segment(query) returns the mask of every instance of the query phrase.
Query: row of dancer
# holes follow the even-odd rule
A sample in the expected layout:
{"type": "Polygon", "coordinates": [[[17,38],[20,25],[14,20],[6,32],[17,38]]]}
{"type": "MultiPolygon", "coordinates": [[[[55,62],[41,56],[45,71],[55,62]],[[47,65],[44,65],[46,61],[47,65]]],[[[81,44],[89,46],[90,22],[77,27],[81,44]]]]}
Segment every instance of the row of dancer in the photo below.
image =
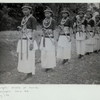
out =
{"type": "MultiPolygon", "coordinates": [[[[57,26],[56,22],[52,17],[53,11],[49,8],[48,8],[44,11],[45,15],[45,19],[43,20],[42,31],[40,46],[41,54],[41,67],[45,69],[46,73],[47,72],[55,68],[56,66],[57,59],[61,59],[63,60],[62,64],[65,64],[70,58],[71,60],[71,44],[72,42],[71,37],[72,39],[73,28],[76,29],[76,43],[77,53],[79,56],[80,59],[86,52],[89,53],[91,49],[90,41],[95,35],[93,34],[93,36],[90,34],[95,33],[92,31],[94,30],[93,27],[95,26],[95,22],[91,21],[90,20],[91,14],[89,13],[87,18],[84,17],[84,13],[81,11],[80,10],[78,17],[77,15],[74,22],[74,26],[73,24],[69,17],[70,13],[65,9],[64,8],[62,12],[61,10],[62,18],[58,26],[57,26]],[[86,30],[88,29],[87,26],[91,27],[90,30],[86,30]],[[89,38],[88,36],[89,34],[89,38]]],[[[35,52],[38,48],[37,41],[36,43],[35,36],[37,29],[36,31],[37,22],[34,16],[30,13],[32,8],[32,7],[26,5],[22,7],[23,14],[26,16],[22,18],[21,27],[19,27],[20,33],[20,38],[18,42],[17,50],[18,54],[18,71],[27,74],[25,78],[24,79],[31,77],[35,74],[35,52]]]]}
{"type": "Polygon", "coordinates": [[[88,53],[88,55],[94,52],[98,53],[98,52],[100,49],[100,33],[99,35],[100,31],[100,17],[98,14],[95,18],[95,19],[94,21],[92,13],[91,11],[87,11],[87,12],[85,15],[83,11],[80,11],[78,16],[76,16],[76,22],[74,24],[74,29],[75,27],[77,31],[76,34],[76,43],[77,53],[79,56],[79,58],[83,57],[86,53],[86,56],[88,53]]]}

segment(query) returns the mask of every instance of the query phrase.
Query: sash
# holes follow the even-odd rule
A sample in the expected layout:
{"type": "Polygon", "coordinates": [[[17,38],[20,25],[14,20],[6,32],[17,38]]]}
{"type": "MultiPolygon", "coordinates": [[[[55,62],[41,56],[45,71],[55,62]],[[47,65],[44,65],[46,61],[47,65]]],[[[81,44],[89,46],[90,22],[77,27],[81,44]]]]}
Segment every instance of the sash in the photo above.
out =
{"type": "Polygon", "coordinates": [[[63,25],[69,20],[69,18],[68,16],[65,20],[63,17],[60,24],[63,25]]]}
{"type": "Polygon", "coordinates": [[[26,16],[22,19],[21,24],[23,26],[27,23],[30,17],[32,17],[32,14],[30,14],[27,18],[26,16]]]}

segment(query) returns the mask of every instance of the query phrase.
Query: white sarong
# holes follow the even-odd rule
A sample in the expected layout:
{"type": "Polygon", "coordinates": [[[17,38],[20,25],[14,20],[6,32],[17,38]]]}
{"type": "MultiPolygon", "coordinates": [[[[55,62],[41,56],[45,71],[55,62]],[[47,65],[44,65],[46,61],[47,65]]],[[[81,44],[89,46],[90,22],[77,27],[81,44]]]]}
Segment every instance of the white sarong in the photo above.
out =
{"type": "Polygon", "coordinates": [[[86,53],[93,52],[94,44],[94,38],[90,37],[90,38],[86,40],[86,46],[85,44],[86,52],[86,53]]]}
{"type": "Polygon", "coordinates": [[[100,38],[98,34],[95,34],[94,38],[94,42],[95,46],[94,44],[94,50],[93,48],[94,51],[99,50],[99,46],[100,48],[99,44],[100,38]]]}
{"type": "Polygon", "coordinates": [[[86,33],[80,32],[81,33],[77,32],[76,35],[76,44],[77,54],[80,55],[80,54],[83,55],[85,54],[85,43],[86,33]]]}
{"type": "Polygon", "coordinates": [[[51,40],[50,40],[50,38],[45,38],[45,47],[43,47],[43,36],[41,40],[40,50],[41,49],[41,66],[42,66],[42,68],[53,68],[56,67],[56,53],[55,53],[55,45],[53,44],[54,43],[54,38],[51,38],[51,40]],[[51,40],[53,41],[51,42],[51,40]],[[53,42],[53,43],[52,42],[53,42]]]}
{"type": "Polygon", "coordinates": [[[69,41],[67,37],[64,35],[60,35],[58,43],[57,52],[57,58],[62,59],[71,59],[71,41],[69,41]]]}
{"type": "Polygon", "coordinates": [[[94,37],[92,37],[92,34],[94,33],[90,32],[91,36],[89,36],[89,37],[86,41],[86,51],[87,53],[92,52],[94,51],[95,41],[94,37]]]}
{"type": "Polygon", "coordinates": [[[35,50],[39,48],[38,47],[36,41],[34,41],[34,49],[32,50],[30,50],[29,45],[30,47],[30,43],[28,40],[28,46],[27,44],[27,40],[23,39],[22,42],[22,60],[21,57],[21,40],[18,41],[17,49],[18,57],[18,67],[17,68],[19,72],[28,73],[32,73],[34,76],[35,72],[35,50]]]}

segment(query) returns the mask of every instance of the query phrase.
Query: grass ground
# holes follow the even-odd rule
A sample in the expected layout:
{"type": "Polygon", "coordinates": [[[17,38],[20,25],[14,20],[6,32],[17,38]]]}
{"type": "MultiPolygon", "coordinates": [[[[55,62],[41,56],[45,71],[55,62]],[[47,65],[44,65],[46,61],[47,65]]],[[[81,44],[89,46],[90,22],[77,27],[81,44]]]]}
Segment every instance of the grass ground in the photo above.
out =
{"type": "Polygon", "coordinates": [[[38,59],[40,58],[40,51],[36,51],[36,73],[31,80],[27,80],[23,81],[21,79],[24,75],[23,73],[19,73],[17,70],[17,59],[16,50],[18,38],[18,32],[14,31],[3,31],[5,32],[0,32],[0,80],[2,83],[0,84],[99,84],[100,82],[100,51],[98,54],[94,53],[93,54],[84,56],[82,59],[78,59],[76,53],[75,40],[73,37],[72,44],[72,57],[70,61],[64,65],[61,64],[61,61],[58,61],[57,66],[53,72],[47,72],[49,73],[44,72],[44,71],[41,67],[41,63],[38,63],[38,59]]]}

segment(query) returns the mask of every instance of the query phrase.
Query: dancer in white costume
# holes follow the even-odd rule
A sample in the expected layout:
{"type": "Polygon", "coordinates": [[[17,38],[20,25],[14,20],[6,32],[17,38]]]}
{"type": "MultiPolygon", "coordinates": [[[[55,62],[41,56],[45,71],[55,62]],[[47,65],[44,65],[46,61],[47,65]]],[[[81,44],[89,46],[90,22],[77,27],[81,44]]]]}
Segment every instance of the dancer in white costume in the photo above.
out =
{"type": "Polygon", "coordinates": [[[87,18],[87,24],[86,31],[87,35],[86,42],[86,54],[88,54],[88,55],[93,52],[94,47],[95,43],[94,34],[94,25],[95,23],[93,19],[92,18],[92,14],[89,10],[86,14],[87,18]]]}
{"type": "Polygon", "coordinates": [[[99,13],[97,10],[99,8],[93,7],[92,11],[93,15],[92,19],[96,22],[96,16],[100,14],[99,13]]]}
{"type": "Polygon", "coordinates": [[[71,33],[70,35],[71,31],[72,26],[71,28],[72,25],[71,22],[69,18],[69,13],[65,7],[62,12],[60,13],[62,13],[62,17],[63,17],[61,20],[59,27],[60,29],[58,42],[57,57],[58,58],[62,59],[63,60],[62,64],[65,64],[71,57],[71,33]]]}
{"type": "Polygon", "coordinates": [[[52,11],[50,8],[48,8],[44,11],[45,13],[45,19],[43,21],[43,35],[41,41],[40,50],[41,48],[41,64],[42,68],[44,68],[46,72],[50,71],[51,70],[55,67],[56,67],[56,56],[55,47],[54,32],[56,26],[56,22],[55,21],[51,16],[53,12],[52,11]]]}
{"type": "Polygon", "coordinates": [[[95,18],[95,25],[94,29],[95,37],[94,35],[95,41],[95,49],[94,47],[95,53],[99,53],[98,52],[100,49],[100,15],[97,15],[95,18]]]}
{"type": "Polygon", "coordinates": [[[20,34],[20,38],[18,42],[17,50],[18,54],[18,71],[24,73],[26,73],[27,74],[24,79],[26,79],[30,77],[35,74],[35,51],[37,48],[37,44],[35,40],[34,42],[34,36],[36,28],[36,24],[37,22],[36,20],[32,15],[31,13],[30,15],[31,7],[27,5],[24,5],[22,8],[23,14],[26,16],[24,17],[23,18],[21,24],[20,28],[19,26],[20,34]]]}
{"type": "Polygon", "coordinates": [[[85,29],[87,22],[85,18],[84,17],[84,12],[83,11],[79,11],[79,16],[76,17],[76,21],[74,22],[74,26],[72,27],[76,27],[77,32],[76,35],[76,44],[77,54],[79,57],[80,58],[84,56],[85,54],[85,44],[86,34],[85,30],[86,31],[85,29]]]}

